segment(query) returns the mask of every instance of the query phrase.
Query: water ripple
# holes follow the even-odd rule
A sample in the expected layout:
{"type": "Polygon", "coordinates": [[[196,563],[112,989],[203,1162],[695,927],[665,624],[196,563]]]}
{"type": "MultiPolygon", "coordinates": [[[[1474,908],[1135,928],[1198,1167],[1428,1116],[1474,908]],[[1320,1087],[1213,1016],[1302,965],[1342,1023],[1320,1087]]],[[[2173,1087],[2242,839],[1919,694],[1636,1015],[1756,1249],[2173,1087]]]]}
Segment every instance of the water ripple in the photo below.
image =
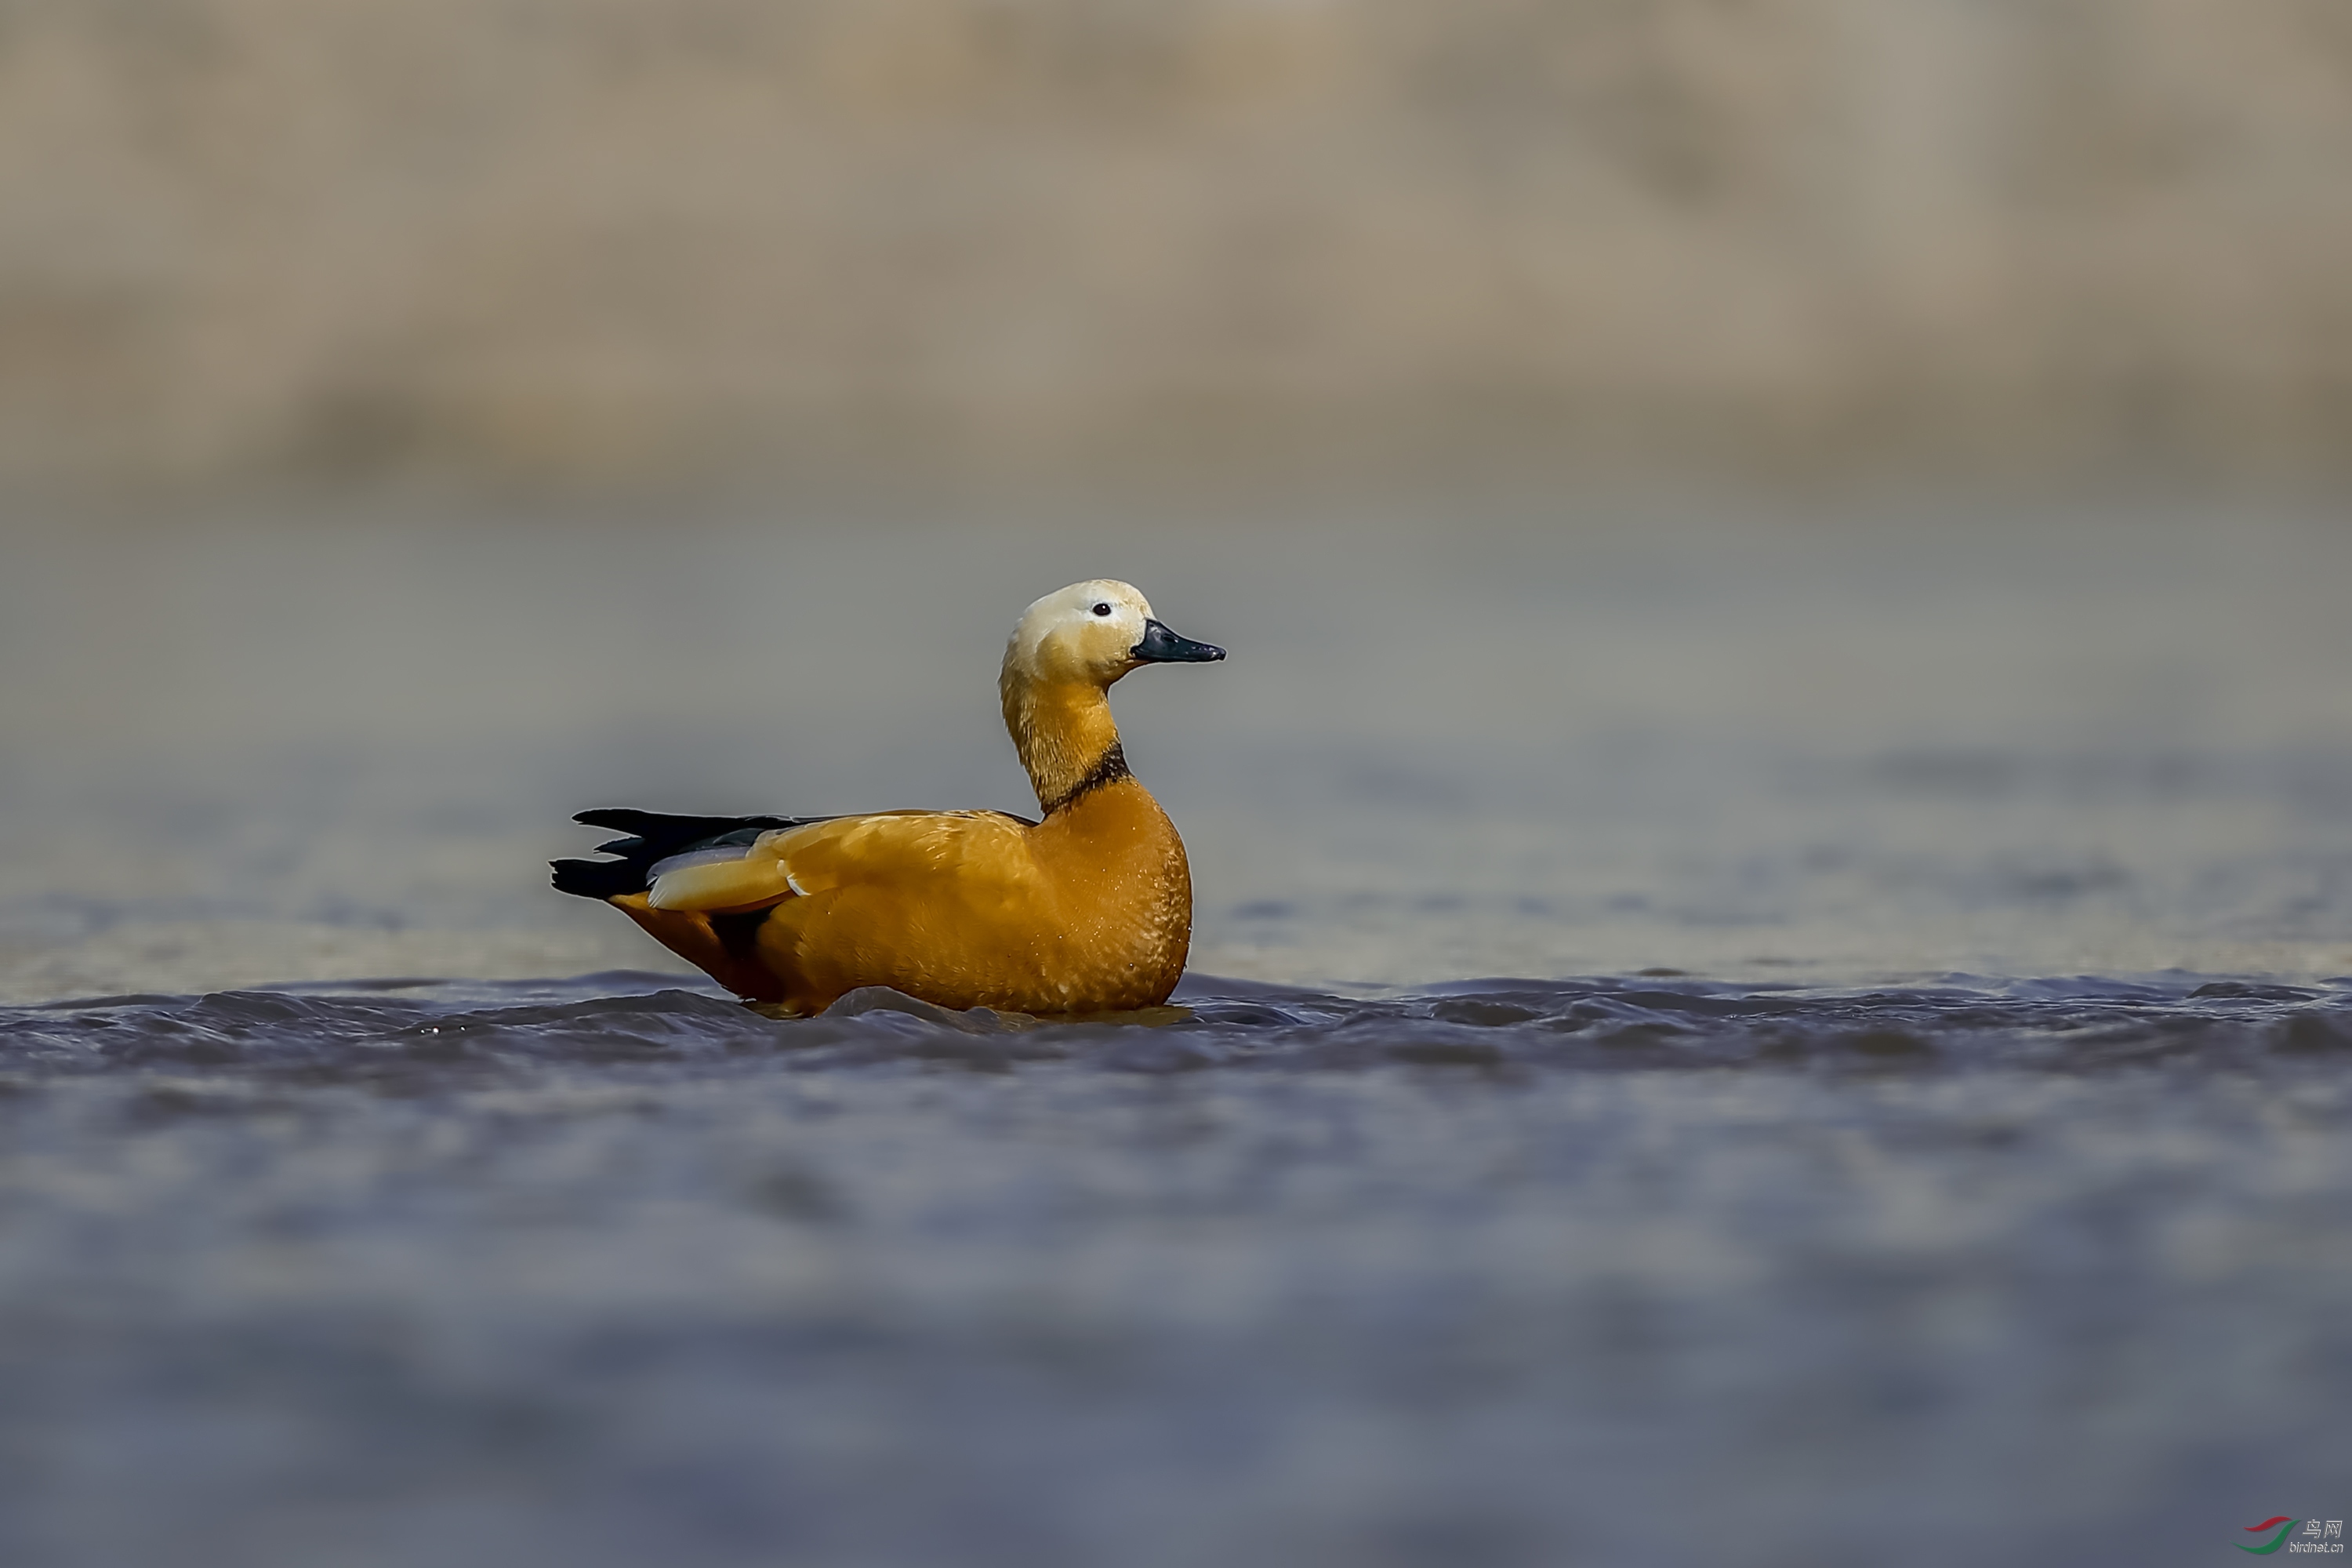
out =
{"type": "Polygon", "coordinates": [[[1024,1063],[1066,1062],[1112,1072],[1163,1073],[1209,1069],[1355,1071],[1393,1064],[1577,1070],[1779,1067],[1957,1069],[1994,1066],[2076,1072],[2159,1061],[2219,1065],[2352,1052],[2352,979],[2302,985],[2194,975],[1999,979],[1962,975],[1886,988],[1825,990],[1643,977],[1547,981],[1500,978],[1362,998],[1201,975],[1188,980],[1171,1007],[1076,1021],[942,1008],[877,987],[851,994],[818,1018],[785,1020],[658,976],[623,972],[558,981],[492,984],[408,979],[189,996],[118,995],[0,1011],[0,1070],[29,1075],[100,1073],[161,1066],[325,1079],[491,1070],[533,1063],[680,1065],[761,1058],[798,1071],[921,1063],[1004,1072],[1024,1063]]]}

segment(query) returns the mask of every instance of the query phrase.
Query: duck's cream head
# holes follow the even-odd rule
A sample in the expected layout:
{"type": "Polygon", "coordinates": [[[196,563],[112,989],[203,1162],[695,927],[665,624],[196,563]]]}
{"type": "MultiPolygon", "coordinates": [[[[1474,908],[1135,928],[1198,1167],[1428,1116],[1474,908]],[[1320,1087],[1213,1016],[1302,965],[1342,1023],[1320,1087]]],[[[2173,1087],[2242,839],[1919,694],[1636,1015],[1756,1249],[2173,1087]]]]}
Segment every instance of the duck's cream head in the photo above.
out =
{"type": "Polygon", "coordinates": [[[1154,616],[1149,602],[1129,584],[1099,578],[1075,584],[1036,600],[1024,614],[1008,642],[999,682],[1006,723],[1044,805],[1050,810],[1116,752],[1118,738],[1105,699],[1107,689],[1131,670],[1149,663],[1223,660],[1224,649],[1180,637],[1154,616]]]}
{"type": "Polygon", "coordinates": [[[1123,582],[1098,579],[1075,584],[1036,600],[1024,614],[1008,642],[1003,667],[1004,679],[1036,686],[1069,683],[1108,687],[1133,669],[1146,663],[1217,661],[1225,658],[1223,649],[1180,637],[1154,616],[1150,604],[1137,589],[1123,582]]]}

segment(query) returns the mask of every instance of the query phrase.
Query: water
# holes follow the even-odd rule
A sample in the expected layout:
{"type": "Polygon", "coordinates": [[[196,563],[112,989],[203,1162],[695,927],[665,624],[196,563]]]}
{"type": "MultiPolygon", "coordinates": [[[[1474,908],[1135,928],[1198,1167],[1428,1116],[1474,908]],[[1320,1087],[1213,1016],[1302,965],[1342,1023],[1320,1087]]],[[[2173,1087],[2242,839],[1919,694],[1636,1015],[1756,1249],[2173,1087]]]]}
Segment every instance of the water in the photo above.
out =
{"type": "Polygon", "coordinates": [[[20,534],[0,598],[0,1561],[79,1564],[1426,1564],[2207,1562],[2271,1515],[2344,1516],[2352,1485],[2352,656],[2336,533],[2284,513],[1790,520],[1602,511],[1548,526],[1500,515],[1453,531],[1361,518],[1312,529],[712,525],[675,534],[387,521],[20,534]],[[1145,672],[1118,694],[1131,755],[1192,844],[1202,901],[1196,969],[1168,1016],[1076,1026],[948,1014],[868,993],[807,1022],[761,1017],[674,970],[617,916],[544,891],[540,862],[585,847],[562,816],[596,803],[739,810],[1022,803],[986,690],[1004,624],[1040,588],[1106,569],[1139,580],[1171,626],[1234,648],[1216,671],[1145,672]]]}
{"type": "Polygon", "coordinates": [[[1788,1562],[2185,1561],[2260,1495],[2317,1510],[2343,1485],[2342,1395],[2352,1392],[2352,980],[2308,988],[2167,977],[1826,992],[1675,980],[1475,984],[1371,1001],[1196,978],[1181,1019],[1149,1027],[963,1017],[861,993],[817,1021],[773,1022],[716,995],[622,973],[546,985],[319,987],[11,1009],[0,1018],[8,1292],[0,1357],[11,1420],[12,1561],[1213,1563],[1788,1562]]]}

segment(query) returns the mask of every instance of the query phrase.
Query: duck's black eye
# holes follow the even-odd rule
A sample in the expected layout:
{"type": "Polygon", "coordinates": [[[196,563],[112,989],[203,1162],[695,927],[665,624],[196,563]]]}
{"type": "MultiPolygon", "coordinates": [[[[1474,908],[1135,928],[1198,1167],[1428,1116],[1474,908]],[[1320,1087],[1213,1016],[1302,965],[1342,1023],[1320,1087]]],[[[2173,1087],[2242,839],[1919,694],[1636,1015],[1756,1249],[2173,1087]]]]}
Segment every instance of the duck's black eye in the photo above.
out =
{"type": "Polygon", "coordinates": [[[1107,602],[1098,602],[1093,607],[1093,614],[1098,616],[1107,616],[1111,614],[1112,606],[1107,602]]]}

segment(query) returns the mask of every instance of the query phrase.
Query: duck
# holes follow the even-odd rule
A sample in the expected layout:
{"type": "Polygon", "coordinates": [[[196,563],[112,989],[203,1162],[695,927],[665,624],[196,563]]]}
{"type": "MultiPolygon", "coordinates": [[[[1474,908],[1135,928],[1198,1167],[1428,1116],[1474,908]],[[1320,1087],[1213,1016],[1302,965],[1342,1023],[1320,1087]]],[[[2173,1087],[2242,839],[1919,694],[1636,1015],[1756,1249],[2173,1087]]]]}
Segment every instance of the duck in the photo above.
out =
{"type": "Polygon", "coordinates": [[[897,810],[836,816],[705,816],[610,807],[577,813],[574,821],[622,833],[595,852],[613,858],[551,861],[556,890],[613,904],[656,941],[745,1001],[787,1016],[812,1016],[861,987],[882,986],[940,1006],[1046,1016],[1115,1013],[1161,1006],[1184,973],[1193,913],[1189,863],[1175,825],[1129,767],[1108,698],[1111,686],[1145,665],[1223,661],[1224,649],[1175,634],[1131,584],[1095,578],[1040,597],[1022,615],[1006,645],[998,681],[1003,721],[1039,803],[1036,819],[992,810],[897,810]]]}

